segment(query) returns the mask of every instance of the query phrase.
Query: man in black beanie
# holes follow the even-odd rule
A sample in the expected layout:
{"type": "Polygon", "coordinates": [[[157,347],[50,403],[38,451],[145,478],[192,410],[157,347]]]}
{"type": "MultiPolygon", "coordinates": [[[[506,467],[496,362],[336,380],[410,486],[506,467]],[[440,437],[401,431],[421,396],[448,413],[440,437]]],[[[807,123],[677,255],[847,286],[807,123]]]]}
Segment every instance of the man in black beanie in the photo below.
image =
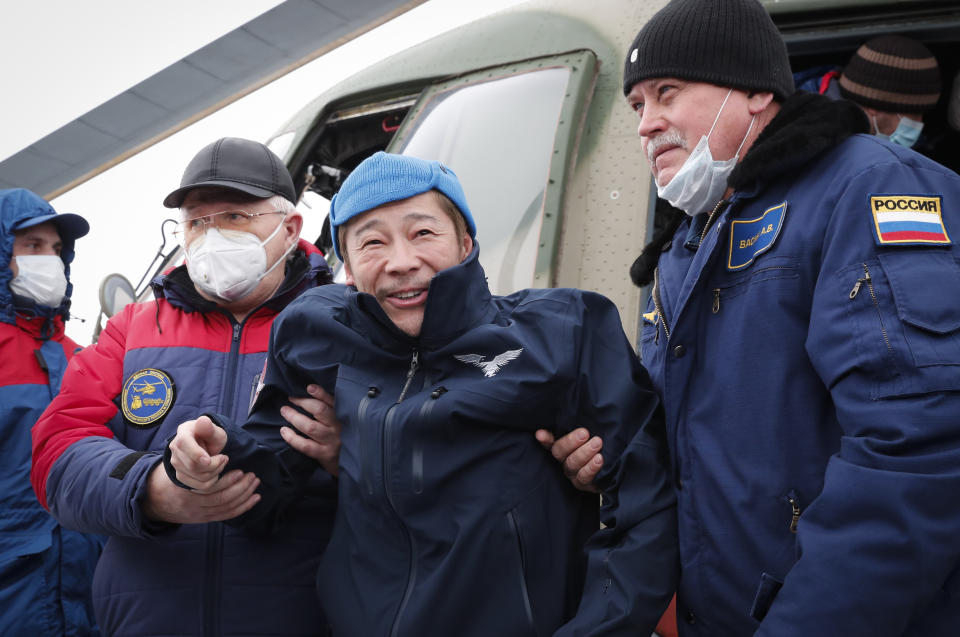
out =
{"type": "MultiPolygon", "coordinates": [[[[678,511],[682,574],[677,606],[681,635],[845,636],[956,635],[960,622],[960,510],[955,501],[960,488],[960,264],[960,176],[903,147],[869,134],[868,120],[855,104],[806,93],[793,94],[787,52],[773,22],[757,0],[673,0],[644,26],[627,52],[623,92],[639,119],[639,134],[660,194],[687,213],[659,258],[641,339],[641,356],[664,403],[678,511]]],[[[596,459],[565,438],[554,444],[554,456],[565,457],[567,473],[589,474],[596,459]]]]}

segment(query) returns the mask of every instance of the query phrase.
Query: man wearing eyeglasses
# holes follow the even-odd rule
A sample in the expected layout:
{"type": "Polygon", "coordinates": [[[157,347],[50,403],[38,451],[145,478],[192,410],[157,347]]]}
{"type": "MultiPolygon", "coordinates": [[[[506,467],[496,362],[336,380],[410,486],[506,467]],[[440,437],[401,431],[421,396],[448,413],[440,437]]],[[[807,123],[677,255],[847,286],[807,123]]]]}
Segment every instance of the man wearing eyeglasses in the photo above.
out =
{"type": "MultiPolygon", "coordinates": [[[[271,325],[278,312],[302,292],[331,280],[323,254],[299,236],[302,224],[293,183],[282,161],[261,143],[226,137],[203,148],[187,166],[180,187],[164,199],[164,206],[180,209],[176,232],[186,255],[186,263],[151,281],[155,301],[130,305],[109,321],[98,342],[77,356],[65,375],[61,391],[33,428],[33,484],[40,501],[66,526],[110,536],[94,578],[94,606],[101,629],[108,635],[323,635],[327,628],[315,600],[315,575],[336,502],[330,474],[318,469],[306,489],[306,497],[277,535],[263,539],[219,523],[247,510],[259,500],[256,476],[235,471],[224,476],[222,489],[204,496],[174,487],[159,464],[165,441],[174,433],[177,424],[203,409],[243,420],[253,402],[265,364],[271,325]]],[[[311,385],[308,398],[291,399],[299,409],[286,408],[288,421],[319,442],[287,432],[292,446],[311,455],[335,473],[338,442],[330,398],[311,385]]]]}

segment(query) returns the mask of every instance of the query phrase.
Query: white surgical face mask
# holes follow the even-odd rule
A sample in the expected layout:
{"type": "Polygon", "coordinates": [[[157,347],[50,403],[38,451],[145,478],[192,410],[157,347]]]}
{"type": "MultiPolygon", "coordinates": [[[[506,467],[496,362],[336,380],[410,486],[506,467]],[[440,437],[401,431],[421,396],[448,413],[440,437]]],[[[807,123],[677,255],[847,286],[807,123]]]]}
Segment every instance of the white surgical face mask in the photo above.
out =
{"type": "Polygon", "coordinates": [[[264,246],[277,234],[284,225],[282,221],[264,242],[252,233],[233,230],[220,230],[215,227],[209,227],[204,235],[195,239],[187,249],[187,269],[191,279],[198,288],[207,294],[228,302],[233,302],[250,294],[264,277],[282,262],[295,246],[295,242],[268,269],[266,264],[267,256],[264,246]]]}
{"type": "Polygon", "coordinates": [[[662,187],[658,185],[658,196],[666,200],[675,207],[693,215],[710,210],[721,198],[727,187],[727,179],[739,159],[739,154],[754,123],[755,115],[751,121],[750,125],[733,159],[714,161],[709,145],[709,138],[715,128],[724,107],[732,91],[732,88],[725,98],[707,135],[702,136],[696,147],[670,181],[662,187]]]}
{"type": "Polygon", "coordinates": [[[63,300],[66,292],[67,282],[64,263],[59,255],[21,255],[15,257],[19,274],[10,281],[10,290],[17,294],[34,300],[37,304],[53,308],[57,308],[63,300]]]}

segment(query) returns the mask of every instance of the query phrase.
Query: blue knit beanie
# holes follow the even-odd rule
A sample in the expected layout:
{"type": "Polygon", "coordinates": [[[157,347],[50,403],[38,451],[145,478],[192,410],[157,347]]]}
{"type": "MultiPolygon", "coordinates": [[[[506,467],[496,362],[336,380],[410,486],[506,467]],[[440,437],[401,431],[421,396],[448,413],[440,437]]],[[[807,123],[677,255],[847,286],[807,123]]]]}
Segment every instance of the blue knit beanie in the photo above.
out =
{"type": "Polygon", "coordinates": [[[475,239],[476,227],[459,180],[452,170],[437,161],[420,159],[403,155],[378,152],[363,161],[351,173],[331,201],[329,213],[333,237],[334,250],[339,260],[343,260],[338,237],[339,228],[351,218],[384,204],[409,198],[433,189],[442,193],[455,204],[464,218],[470,237],[475,239]]]}

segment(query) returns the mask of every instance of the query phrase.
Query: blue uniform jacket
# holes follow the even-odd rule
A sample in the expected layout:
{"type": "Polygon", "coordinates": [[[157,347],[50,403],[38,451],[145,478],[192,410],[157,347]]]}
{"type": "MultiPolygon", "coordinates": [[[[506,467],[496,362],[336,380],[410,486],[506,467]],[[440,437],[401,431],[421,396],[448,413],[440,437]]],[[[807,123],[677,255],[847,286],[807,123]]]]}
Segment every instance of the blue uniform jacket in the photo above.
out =
{"type": "Polygon", "coordinates": [[[240,419],[246,417],[264,367],[271,326],[280,309],[300,293],[326,279],[329,270],[318,251],[302,240],[296,258],[288,264],[286,279],[275,296],[240,322],[197,294],[183,266],[153,283],[157,301],[129,305],[108,323],[96,344],[79,353],[66,372],[62,390],[34,427],[34,486],[40,499],[64,525],[110,536],[94,578],[94,603],[101,628],[109,635],[221,636],[262,635],[326,635],[326,626],[315,600],[314,579],[318,560],[331,528],[336,496],[329,475],[319,470],[304,498],[289,513],[289,523],[276,538],[258,537],[221,523],[178,525],[156,524],[144,519],[140,506],[150,473],[160,461],[163,444],[180,423],[204,409],[216,409],[240,419]]]}
{"type": "MultiPolygon", "coordinates": [[[[575,290],[527,290],[505,297],[491,297],[475,250],[464,263],[437,274],[431,282],[421,338],[412,340],[393,327],[373,297],[339,285],[313,290],[290,305],[275,324],[266,386],[245,431],[276,442],[280,398],[314,380],[335,394],[337,415],[342,423],[338,510],[334,531],[319,572],[320,598],[336,635],[461,636],[590,635],[649,634],[676,586],[675,506],[665,467],[658,401],[623,332],[617,310],[604,296],[575,290]],[[571,488],[558,463],[534,440],[535,429],[552,424],[559,435],[583,423],[604,435],[605,466],[597,480],[604,493],[604,504],[571,488]],[[598,509],[606,528],[599,532],[598,509]]],[[[247,515],[248,524],[275,513],[295,489],[296,453],[271,454],[232,428],[226,452],[232,462],[256,471],[263,481],[264,500],[247,515]]]]}
{"type": "Polygon", "coordinates": [[[678,607],[683,635],[845,636],[957,635],[960,630],[960,390],[960,176],[912,151],[861,134],[850,136],[829,129],[844,120],[834,103],[816,95],[790,99],[744,160],[746,173],[727,206],[705,228],[706,214],[685,221],[662,256],[641,339],[642,358],[664,402],[678,504],[682,573],[678,607]]]}
{"type": "MultiPolygon", "coordinates": [[[[12,635],[56,635],[83,636],[97,633],[90,597],[91,580],[102,540],[64,529],[40,505],[30,488],[30,429],[57,392],[68,361],[80,347],[64,333],[64,321],[69,315],[71,285],[59,308],[40,307],[33,300],[13,294],[10,289],[14,226],[25,220],[55,213],[46,201],[25,189],[0,190],[0,365],[0,542],[0,633],[12,635]]],[[[74,255],[73,241],[66,241],[62,253],[67,275],[74,255]]]]}

